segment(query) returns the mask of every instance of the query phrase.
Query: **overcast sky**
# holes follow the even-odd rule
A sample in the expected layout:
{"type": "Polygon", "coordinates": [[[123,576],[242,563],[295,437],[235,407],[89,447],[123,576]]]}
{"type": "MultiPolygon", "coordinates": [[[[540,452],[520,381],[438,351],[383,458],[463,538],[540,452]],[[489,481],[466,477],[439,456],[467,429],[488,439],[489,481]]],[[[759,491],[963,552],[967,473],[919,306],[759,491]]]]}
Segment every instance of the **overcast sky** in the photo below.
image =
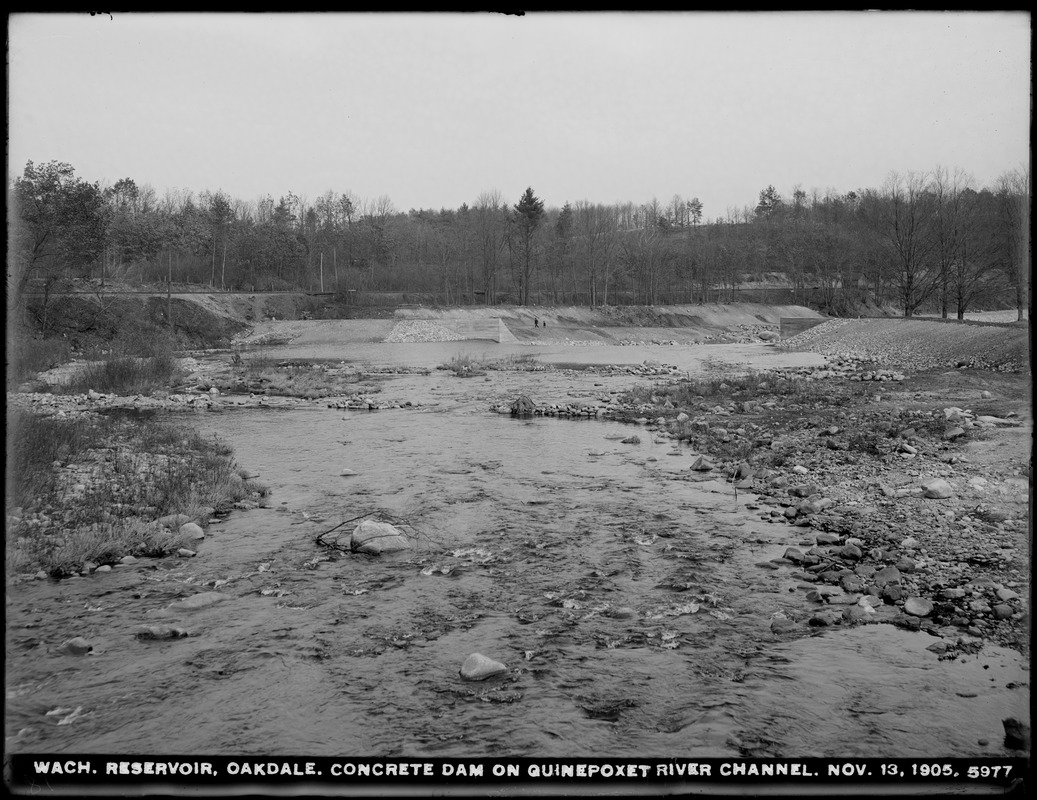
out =
{"type": "Polygon", "coordinates": [[[311,201],[328,190],[352,193],[365,201],[388,195],[396,209],[457,207],[495,189],[512,205],[529,185],[549,207],[582,200],[605,203],[699,197],[709,220],[755,202],[768,184],[786,196],[794,190],[879,188],[890,172],[961,169],[986,186],[1006,170],[1028,168],[1030,112],[1030,14],[1022,13],[817,12],[691,13],[482,14],[219,14],[11,15],[9,19],[9,176],[20,176],[27,160],[69,162],[81,178],[108,184],[127,176],[164,194],[167,189],[222,190],[243,201],[292,192],[311,201]]]}

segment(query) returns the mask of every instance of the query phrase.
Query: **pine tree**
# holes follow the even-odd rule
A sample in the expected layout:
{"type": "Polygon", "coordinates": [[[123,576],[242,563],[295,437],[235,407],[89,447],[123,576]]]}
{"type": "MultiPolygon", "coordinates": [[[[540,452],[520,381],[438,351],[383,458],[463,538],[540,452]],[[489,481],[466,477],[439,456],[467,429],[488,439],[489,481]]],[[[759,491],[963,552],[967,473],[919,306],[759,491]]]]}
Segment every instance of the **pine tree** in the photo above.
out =
{"type": "Polygon", "coordinates": [[[521,304],[527,305],[529,298],[529,290],[532,268],[533,236],[545,213],[543,201],[536,197],[530,186],[525,192],[519,202],[514,208],[521,235],[524,259],[519,291],[521,304]]]}

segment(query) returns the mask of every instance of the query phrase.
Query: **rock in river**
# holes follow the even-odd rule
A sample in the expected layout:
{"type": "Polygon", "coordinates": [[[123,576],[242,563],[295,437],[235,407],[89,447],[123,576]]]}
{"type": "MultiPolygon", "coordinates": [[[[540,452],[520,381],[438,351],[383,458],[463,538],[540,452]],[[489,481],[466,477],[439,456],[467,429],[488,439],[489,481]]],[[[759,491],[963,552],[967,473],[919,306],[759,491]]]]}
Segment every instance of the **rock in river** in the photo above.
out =
{"type": "Polygon", "coordinates": [[[465,661],[461,667],[459,673],[464,680],[482,680],[507,671],[507,667],[502,663],[478,653],[472,653],[465,661]]]}
{"type": "Polygon", "coordinates": [[[189,634],[185,629],[178,627],[166,625],[157,625],[155,626],[146,626],[136,632],[136,638],[142,640],[172,640],[187,637],[189,634]]]}
{"type": "Polygon", "coordinates": [[[1014,718],[1008,718],[1003,720],[1003,725],[1005,732],[1004,745],[1008,748],[1016,750],[1029,750],[1031,745],[1031,730],[1029,725],[1014,718]]]}
{"type": "Polygon", "coordinates": [[[61,649],[70,654],[75,655],[84,655],[90,653],[94,648],[88,641],[81,637],[76,637],[66,641],[61,645],[61,649]]]}
{"type": "Polygon", "coordinates": [[[388,523],[365,520],[356,526],[352,534],[351,546],[354,551],[376,555],[383,553],[404,550],[410,548],[410,542],[404,534],[394,526],[388,523]]]}

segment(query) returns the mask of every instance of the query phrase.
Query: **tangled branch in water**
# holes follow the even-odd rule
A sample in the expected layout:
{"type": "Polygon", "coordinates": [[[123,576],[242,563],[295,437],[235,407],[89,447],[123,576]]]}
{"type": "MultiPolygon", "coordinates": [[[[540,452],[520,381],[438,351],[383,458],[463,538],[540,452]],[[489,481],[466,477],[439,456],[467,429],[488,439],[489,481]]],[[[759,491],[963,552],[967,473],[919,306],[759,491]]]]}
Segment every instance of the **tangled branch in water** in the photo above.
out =
{"type": "Polygon", "coordinates": [[[375,516],[397,527],[409,529],[413,534],[403,531],[404,535],[422,538],[433,543],[437,542],[432,536],[421,530],[408,520],[380,510],[376,510],[363,513],[340,523],[329,529],[318,534],[315,538],[316,543],[322,546],[342,552],[352,552],[351,544],[340,544],[339,539],[343,533],[329,539],[327,537],[344,526],[375,516]]]}

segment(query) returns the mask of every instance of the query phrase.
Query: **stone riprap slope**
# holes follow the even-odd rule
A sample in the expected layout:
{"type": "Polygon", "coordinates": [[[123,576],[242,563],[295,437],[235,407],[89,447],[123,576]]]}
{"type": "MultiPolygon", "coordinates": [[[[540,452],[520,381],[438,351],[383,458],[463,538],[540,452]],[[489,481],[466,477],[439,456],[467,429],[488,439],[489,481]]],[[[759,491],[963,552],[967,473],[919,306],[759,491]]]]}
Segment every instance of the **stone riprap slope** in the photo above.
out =
{"type": "Polygon", "coordinates": [[[435,320],[416,319],[398,321],[384,341],[388,343],[439,342],[459,341],[466,338],[463,334],[435,320]]]}
{"type": "Polygon", "coordinates": [[[944,368],[967,367],[1008,372],[1024,372],[1030,370],[1029,325],[978,325],[918,319],[890,318],[886,319],[840,319],[830,320],[778,343],[777,347],[810,352],[837,357],[862,360],[919,371],[944,368]]]}

